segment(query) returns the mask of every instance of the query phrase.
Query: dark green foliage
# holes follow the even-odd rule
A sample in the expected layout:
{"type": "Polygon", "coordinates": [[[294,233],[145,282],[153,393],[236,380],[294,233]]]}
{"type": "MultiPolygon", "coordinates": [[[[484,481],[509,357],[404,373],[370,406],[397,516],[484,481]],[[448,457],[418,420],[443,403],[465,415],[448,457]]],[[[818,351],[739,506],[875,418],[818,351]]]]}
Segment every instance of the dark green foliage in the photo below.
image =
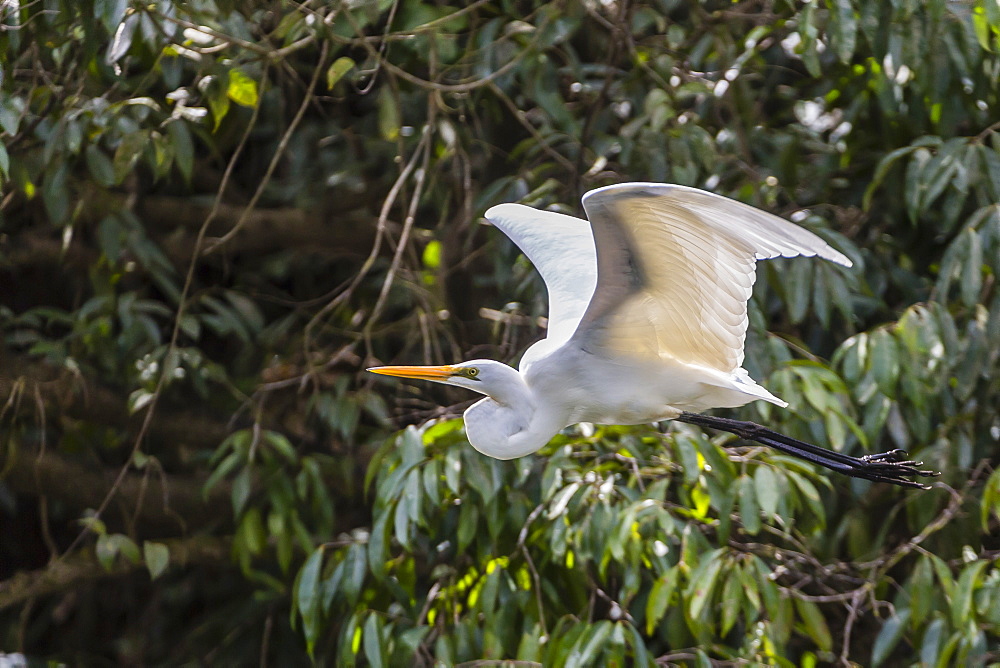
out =
{"type": "Polygon", "coordinates": [[[1000,8],[994,0],[894,2],[843,0],[750,3],[657,1],[240,3],[47,0],[0,6],[0,454],[0,649],[71,664],[428,665],[511,658],[546,665],[756,664],[977,665],[1000,660],[1000,570],[995,565],[1000,509],[1000,289],[1000,8]],[[944,475],[925,493],[835,477],[806,464],[695,429],[580,425],[559,436],[538,455],[506,463],[486,458],[467,446],[458,417],[467,396],[365,376],[370,364],[451,362],[478,356],[511,361],[541,334],[546,294],[532,267],[504,237],[478,222],[487,206],[509,200],[579,214],[578,197],[593,187],[632,179],[701,186],[794,219],[852,257],[851,271],[807,259],[762,262],[751,305],[746,368],[789,406],[753,405],[736,412],[793,436],[857,455],[900,447],[944,475]]]}

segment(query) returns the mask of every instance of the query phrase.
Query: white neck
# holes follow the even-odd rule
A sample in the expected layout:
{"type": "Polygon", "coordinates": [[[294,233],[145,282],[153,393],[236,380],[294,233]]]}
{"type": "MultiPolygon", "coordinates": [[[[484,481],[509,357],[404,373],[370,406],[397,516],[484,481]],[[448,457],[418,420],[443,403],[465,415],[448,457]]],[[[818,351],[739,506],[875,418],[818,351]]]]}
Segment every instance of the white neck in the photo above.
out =
{"type": "Polygon", "coordinates": [[[532,453],[544,446],[566,424],[564,416],[554,415],[549,403],[539,401],[518,372],[510,367],[510,374],[505,374],[503,385],[490,387],[490,395],[476,403],[465,412],[466,433],[471,445],[481,453],[499,459],[512,459],[532,453]]]}

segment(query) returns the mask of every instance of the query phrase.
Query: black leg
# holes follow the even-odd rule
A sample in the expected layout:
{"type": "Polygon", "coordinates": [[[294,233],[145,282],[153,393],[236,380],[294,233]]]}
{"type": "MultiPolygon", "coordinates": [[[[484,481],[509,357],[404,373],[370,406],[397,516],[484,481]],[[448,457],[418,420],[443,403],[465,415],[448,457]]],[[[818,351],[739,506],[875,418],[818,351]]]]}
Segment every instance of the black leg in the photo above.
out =
{"type": "Polygon", "coordinates": [[[940,475],[939,472],[917,469],[923,463],[905,459],[906,454],[902,449],[859,457],[854,457],[786,436],[755,423],[692,413],[683,412],[676,420],[702,427],[707,427],[732,433],[744,439],[757,442],[846,475],[878,482],[884,482],[906,487],[929,489],[928,485],[907,479],[913,476],[930,477],[940,475]]]}

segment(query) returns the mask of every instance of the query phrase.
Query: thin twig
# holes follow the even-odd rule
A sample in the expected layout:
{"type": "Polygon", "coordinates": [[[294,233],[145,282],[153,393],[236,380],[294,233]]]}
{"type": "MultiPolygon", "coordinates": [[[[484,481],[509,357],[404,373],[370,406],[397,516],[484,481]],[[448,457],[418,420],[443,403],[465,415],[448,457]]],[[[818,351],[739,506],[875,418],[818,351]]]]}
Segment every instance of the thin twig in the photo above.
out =
{"type": "MultiPolygon", "coordinates": [[[[194,282],[194,276],[209,227],[220,208],[224,194],[238,160],[253,128],[253,124],[249,123],[223,175],[213,206],[199,230],[180,295],[170,341],[164,359],[169,360],[175,355],[181,331],[181,324],[188,306],[187,301],[194,282]]],[[[146,407],[142,422],[133,443],[132,451],[126,462],[121,466],[117,476],[95,513],[95,517],[100,517],[107,508],[132,466],[135,454],[139,451],[152,422],[162,392],[173,373],[172,365],[164,363],[149,403],[146,407]]],[[[63,556],[70,554],[90,531],[90,524],[76,536],[63,556]]],[[[262,94],[258,99],[257,109],[261,106],[262,94]]]]}
{"type": "Polygon", "coordinates": [[[356,288],[367,275],[377,259],[385,236],[389,213],[394,205],[404,184],[415,168],[419,159],[429,143],[432,134],[429,128],[425,127],[415,151],[393,184],[383,203],[376,226],[376,233],[374,242],[368,256],[362,266],[347,286],[335,297],[324,306],[310,321],[304,329],[303,346],[305,350],[307,361],[311,360],[309,353],[312,348],[313,329],[331,312],[341,303],[350,297],[356,288]]]}
{"type": "Polygon", "coordinates": [[[1000,121],[996,121],[987,127],[974,137],[972,141],[975,143],[982,143],[991,133],[995,131],[1000,130],[1000,121]]]}
{"type": "MultiPolygon", "coordinates": [[[[400,266],[415,219],[416,209],[423,191],[430,156],[429,141],[424,145],[423,156],[423,165],[416,173],[414,189],[407,212],[397,246],[376,302],[369,315],[365,328],[366,336],[370,335],[371,329],[379,317],[388,297],[389,291],[400,266]]],[[[431,126],[429,122],[424,131],[429,132],[431,126]]]]}
{"type": "MultiPolygon", "coordinates": [[[[485,77],[455,84],[446,84],[421,78],[381,58],[379,51],[367,40],[362,40],[361,44],[378,63],[387,71],[408,82],[423,88],[442,92],[465,93],[484,86],[514,69],[528,54],[534,51],[534,43],[516,53],[512,59],[485,77]]],[[[347,11],[344,15],[351,24],[357,35],[362,36],[362,28],[347,11]]],[[[536,32],[541,34],[548,20],[541,26],[537,27],[536,32]]]]}
{"type": "Polygon", "coordinates": [[[848,660],[848,656],[850,648],[850,642],[854,624],[858,616],[859,609],[865,592],[865,588],[859,588],[853,592],[848,607],[848,616],[844,626],[842,651],[839,657],[840,663],[846,667],[854,664],[848,660]]]}
{"type": "Polygon", "coordinates": [[[507,107],[511,114],[529,133],[543,151],[555,160],[569,173],[575,173],[576,167],[570,160],[551,147],[547,139],[525,118],[524,111],[518,108],[506,93],[492,81],[487,84],[489,88],[507,107]]]}
{"type": "MultiPolygon", "coordinates": [[[[312,77],[307,87],[301,104],[278,144],[266,171],[249,203],[245,206],[239,218],[233,227],[223,236],[213,240],[205,249],[202,254],[206,256],[214,252],[234,237],[243,227],[263,194],[284,154],[292,135],[302,120],[310,102],[328,53],[329,43],[324,41],[318,62],[314,69],[312,77]]],[[[254,117],[258,113],[261,106],[260,96],[254,110],[254,117]]],[[[256,118],[252,118],[250,124],[252,128],[256,118]]]]}

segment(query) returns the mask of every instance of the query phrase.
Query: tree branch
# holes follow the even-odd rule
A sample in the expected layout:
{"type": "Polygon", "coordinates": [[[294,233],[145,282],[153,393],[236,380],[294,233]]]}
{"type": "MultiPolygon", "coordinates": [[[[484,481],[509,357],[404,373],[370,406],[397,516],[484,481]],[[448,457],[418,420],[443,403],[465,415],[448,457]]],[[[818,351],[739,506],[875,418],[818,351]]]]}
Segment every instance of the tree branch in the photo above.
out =
{"type": "MultiPolygon", "coordinates": [[[[125,576],[145,567],[143,563],[135,563],[123,558],[117,558],[110,570],[105,570],[98,560],[93,548],[89,547],[84,550],[51,562],[41,569],[18,573],[6,580],[0,582],[0,610],[22,603],[30,599],[50,595],[73,588],[87,581],[104,578],[125,576]]],[[[229,558],[231,537],[196,536],[195,537],[160,541],[169,548],[171,566],[185,566],[197,563],[226,562],[229,558]]]]}
{"type": "MultiPolygon", "coordinates": [[[[226,520],[231,516],[229,485],[221,480],[207,496],[202,494],[203,480],[188,476],[171,475],[149,470],[146,474],[132,473],[126,475],[117,491],[116,503],[124,518],[129,519],[136,515],[143,525],[164,529],[189,531],[226,520]]],[[[3,481],[14,493],[46,496],[75,509],[95,508],[101,503],[119,472],[51,452],[31,452],[12,457],[2,466],[6,472],[3,481]]]]}
{"type": "MultiPolygon", "coordinates": [[[[4,403],[25,384],[33,391],[36,387],[45,406],[60,415],[95,423],[125,428],[133,426],[136,419],[127,413],[127,399],[114,390],[88,379],[42,363],[15,356],[4,356],[3,371],[0,375],[0,404],[4,403]]],[[[205,414],[192,411],[169,411],[154,421],[151,433],[152,438],[160,442],[189,444],[213,449],[231,432],[230,426],[205,414]]]]}

